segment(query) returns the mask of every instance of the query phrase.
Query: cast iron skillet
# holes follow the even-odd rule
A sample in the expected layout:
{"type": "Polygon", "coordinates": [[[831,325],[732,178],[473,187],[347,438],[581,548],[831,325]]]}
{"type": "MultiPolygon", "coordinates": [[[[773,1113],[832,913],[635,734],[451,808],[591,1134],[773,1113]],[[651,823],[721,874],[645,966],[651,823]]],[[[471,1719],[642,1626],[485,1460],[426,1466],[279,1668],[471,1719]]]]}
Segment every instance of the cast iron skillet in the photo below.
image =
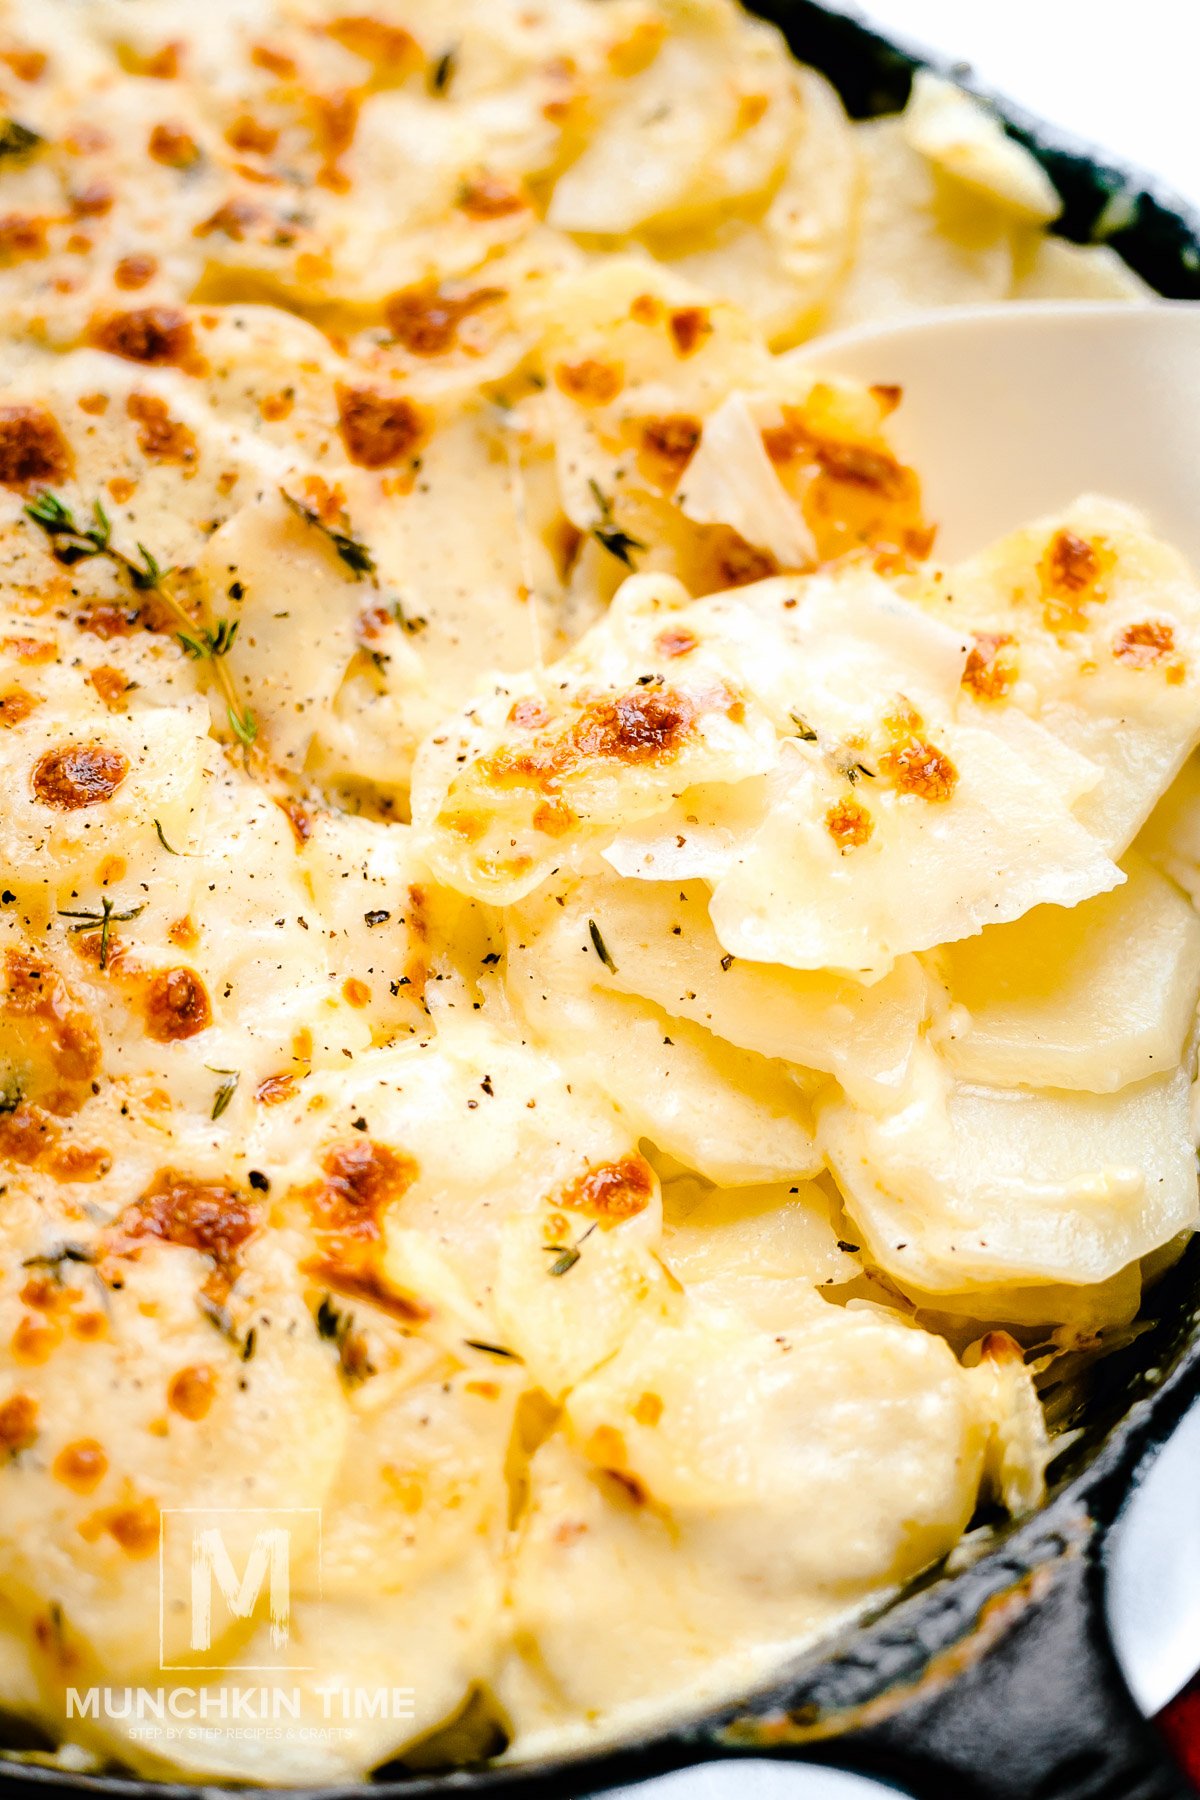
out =
{"type": "MultiPolygon", "coordinates": [[[[1139,1715],[1117,1667],[1104,1624],[1101,1594],[1105,1538],[1146,1457],[1164,1442],[1200,1389],[1200,1239],[1148,1298],[1144,1316],[1153,1326],[1121,1352],[1097,1363],[1067,1418],[1083,1432],[1053,1467],[1050,1500],[1039,1514],[998,1534],[970,1566],[929,1576],[903,1597],[782,1669],[773,1684],[607,1752],[518,1767],[486,1766],[430,1774],[435,1745],[379,1772],[378,1800],[514,1800],[568,1800],[705,1759],[746,1755],[802,1758],[893,1777],[922,1800],[1185,1800],[1190,1792],[1157,1734],[1139,1715]]],[[[1152,286],[1171,298],[1200,299],[1200,220],[1169,195],[1001,102],[1004,117],[1049,171],[1065,200],[1062,234],[1082,242],[1103,235],[1152,286]]],[[[798,56],[830,76],[854,116],[872,116],[904,105],[914,67],[932,64],[970,86],[970,72],[882,38],[854,19],[807,0],[751,0],[754,9],[781,25],[798,56]]],[[[0,1753],[0,1800],[214,1800],[226,1790],[149,1782],[117,1775],[88,1777],[4,1760],[0,1753]]],[[[300,1790],[304,1800],[349,1800],[363,1789],[300,1790]]],[[[481,1758],[503,1746],[480,1737],[481,1758]]]]}

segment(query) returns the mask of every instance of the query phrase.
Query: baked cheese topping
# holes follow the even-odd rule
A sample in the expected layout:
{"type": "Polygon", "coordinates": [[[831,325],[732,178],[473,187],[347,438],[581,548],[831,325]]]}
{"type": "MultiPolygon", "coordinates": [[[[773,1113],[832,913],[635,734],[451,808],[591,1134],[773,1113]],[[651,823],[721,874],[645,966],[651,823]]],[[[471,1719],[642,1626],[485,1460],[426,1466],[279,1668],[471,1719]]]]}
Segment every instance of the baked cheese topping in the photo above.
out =
{"type": "Polygon", "coordinates": [[[294,1784],[595,1742],[743,1683],[951,1551],[981,1503],[1035,1506],[1052,1449],[1034,1383],[1059,1355],[1108,1342],[1196,1222],[1191,1033],[1200,983],[1200,857],[1190,753],[1200,731],[1200,592],[1177,557],[1119,505],[1088,497],[953,569],[939,566],[917,476],[888,445],[896,390],[814,381],[788,350],[815,330],[963,300],[1141,290],[1111,254],[1047,237],[1059,201],[1039,169],[972,100],[924,76],[903,116],[852,127],[829,87],[727,0],[381,0],[360,14],[322,0],[8,0],[0,20],[0,1703],[74,1766],[294,1784]],[[217,1520],[231,1578],[198,1652],[181,1515],[217,1520]],[[249,1578],[264,1514],[289,1518],[289,1628],[249,1578]],[[137,1697],[184,1680],[208,1707],[202,1731],[151,1730],[137,1697]],[[239,1728],[239,1691],[281,1683],[296,1705],[281,1731],[239,1728]]]}

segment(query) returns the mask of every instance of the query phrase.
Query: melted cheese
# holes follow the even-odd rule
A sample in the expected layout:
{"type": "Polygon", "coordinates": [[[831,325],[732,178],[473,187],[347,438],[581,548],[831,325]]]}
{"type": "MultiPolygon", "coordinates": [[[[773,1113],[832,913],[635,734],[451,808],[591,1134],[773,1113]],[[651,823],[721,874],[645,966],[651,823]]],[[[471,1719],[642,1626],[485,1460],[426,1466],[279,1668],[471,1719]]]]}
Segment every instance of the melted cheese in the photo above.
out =
{"type": "Polygon", "coordinates": [[[1036,1506],[1050,1447],[1021,1343],[1080,1347],[1127,1323],[1197,1210],[1188,1098],[1200,954],[1190,766],[1130,849],[1200,732],[1200,601],[1188,571],[1128,513],[1088,500],[949,571],[934,569],[918,479],[888,444],[892,391],[814,381],[784,349],[824,325],[982,297],[1138,288],[1099,253],[1044,238],[1055,204],[1040,170],[972,100],[923,82],[905,118],[853,126],[830,88],[729,0],[384,0],[359,13],[323,1],[5,0],[0,12],[0,1174],[0,1707],[61,1739],[61,1763],[191,1779],[342,1784],[403,1755],[424,1766],[596,1742],[691,1699],[726,1694],[951,1551],[981,1498],[1036,1506]],[[240,1581],[265,1508],[291,1517],[289,1640],[261,1592],[245,1618],[215,1601],[211,1649],[185,1678],[210,1708],[205,1730],[171,1736],[117,1710],[67,1719],[68,1689],[158,1687],[192,1647],[183,1597],[193,1564],[173,1516],[217,1514],[240,1581]],[[295,1730],[242,1730],[235,1710],[247,1671],[296,1695],[295,1730]],[[328,1689],[367,1690],[364,1706],[322,1731],[328,1689]],[[410,1717],[377,1708],[382,1689],[414,1690],[410,1717]]]}

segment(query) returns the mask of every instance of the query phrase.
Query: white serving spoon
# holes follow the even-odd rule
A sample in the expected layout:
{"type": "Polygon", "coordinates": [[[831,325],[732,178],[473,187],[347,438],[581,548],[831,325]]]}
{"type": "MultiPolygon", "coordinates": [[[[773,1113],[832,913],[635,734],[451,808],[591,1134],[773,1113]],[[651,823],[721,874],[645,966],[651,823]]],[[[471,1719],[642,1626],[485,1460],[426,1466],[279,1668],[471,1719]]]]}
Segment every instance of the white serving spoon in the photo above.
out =
{"type": "Polygon", "coordinates": [[[899,454],[921,473],[928,517],[938,522],[937,555],[952,560],[970,554],[1004,532],[1053,511],[1086,491],[1129,502],[1144,511],[1152,528],[1180,548],[1200,572],[1200,303],[1040,302],[979,307],[829,335],[790,354],[804,366],[870,383],[900,384],[905,394],[888,432],[899,454]]]}

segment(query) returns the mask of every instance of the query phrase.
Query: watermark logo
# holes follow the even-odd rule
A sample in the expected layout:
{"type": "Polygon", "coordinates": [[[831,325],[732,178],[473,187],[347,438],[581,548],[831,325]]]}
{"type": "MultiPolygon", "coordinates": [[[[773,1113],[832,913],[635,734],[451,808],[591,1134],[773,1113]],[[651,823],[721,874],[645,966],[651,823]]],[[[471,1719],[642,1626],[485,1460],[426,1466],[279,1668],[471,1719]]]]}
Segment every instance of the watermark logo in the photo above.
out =
{"type": "Polygon", "coordinates": [[[312,1746],[351,1741],[366,1722],[394,1723],[399,1743],[415,1718],[415,1694],[411,1688],[297,1682],[295,1676],[317,1673],[316,1665],[298,1659],[293,1644],[293,1584],[308,1609],[307,1648],[320,1638],[311,1607],[321,1596],[322,1521],[320,1509],[181,1509],[162,1510],[159,1549],[159,1671],[197,1671],[193,1684],[67,1689],[66,1718],[116,1722],[134,1740],[161,1745],[216,1746],[224,1756],[237,1740],[312,1746]],[[246,1660],[226,1659],[228,1644],[242,1644],[246,1660]],[[251,1685],[237,1678],[249,1670],[266,1677],[251,1685]]]}
{"type": "Polygon", "coordinates": [[[320,1509],[165,1509],[160,1516],[159,1645],[161,1671],[211,1669],[210,1652],[233,1622],[247,1623],[260,1613],[265,1596],[267,1632],[254,1634],[255,1661],[225,1663],[227,1669],[251,1670],[304,1669],[290,1657],[293,1548],[297,1541],[315,1548],[316,1592],[320,1589],[321,1518],[320,1509]],[[176,1626],[180,1617],[186,1618],[188,1655],[168,1657],[167,1644],[179,1641],[176,1626]]]}

